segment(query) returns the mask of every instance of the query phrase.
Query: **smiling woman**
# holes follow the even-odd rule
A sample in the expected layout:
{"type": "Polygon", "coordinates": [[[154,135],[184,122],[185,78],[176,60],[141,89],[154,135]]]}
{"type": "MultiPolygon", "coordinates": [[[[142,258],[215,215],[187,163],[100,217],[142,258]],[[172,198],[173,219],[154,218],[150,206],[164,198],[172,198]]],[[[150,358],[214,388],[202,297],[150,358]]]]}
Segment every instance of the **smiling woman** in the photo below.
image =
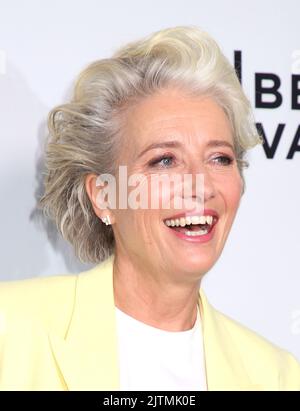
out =
{"type": "Polygon", "coordinates": [[[97,61],[86,68],[78,78],[72,100],[54,109],[49,116],[50,135],[47,145],[45,191],[40,204],[82,261],[97,263],[95,268],[80,274],[6,284],[0,287],[0,307],[5,319],[0,345],[1,353],[1,372],[0,385],[1,389],[138,390],[300,390],[300,365],[294,357],[218,311],[209,304],[201,286],[202,279],[219,258],[233,223],[244,189],[243,169],[247,164],[244,158],[247,150],[260,142],[252,117],[250,106],[233,69],[211,36],[194,27],[177,27],[164,30],[122,48],[111,58],[97,61]],[[120,183],[118,170],[125,167],[130,180],[139,184],[124,184],[130,188],[124,203],[117,192],[116,205],[105,199],[106,186],[102,183],[108,175],[120,183]],[[147,207],[131,207],[131,200],[137,192],[150,200],[147,207]],[[158,177],[161,184],[153,186],[153,176],[158,177]]]}

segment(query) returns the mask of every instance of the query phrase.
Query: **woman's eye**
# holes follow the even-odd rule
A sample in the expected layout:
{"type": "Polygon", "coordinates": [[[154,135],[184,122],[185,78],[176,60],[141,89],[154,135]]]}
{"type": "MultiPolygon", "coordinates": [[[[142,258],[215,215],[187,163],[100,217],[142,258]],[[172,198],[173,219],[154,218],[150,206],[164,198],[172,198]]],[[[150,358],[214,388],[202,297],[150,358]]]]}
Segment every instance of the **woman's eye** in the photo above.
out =
{"type": "Polygon", "coordinates": [[[174,157],[169,155],[163,155],[165,156],[160,156],[160,157],[149,162],[150,166],[154,166],[169,167],[172,165],[173,165],[174,157]]]}
{"type": "Polygon", "coordinates": [[[218,165],[224,166],[228,166],[232,164],[234,160],[230,157],[226,155],[222,155],[215,157],[211,160],[218,165]]]}

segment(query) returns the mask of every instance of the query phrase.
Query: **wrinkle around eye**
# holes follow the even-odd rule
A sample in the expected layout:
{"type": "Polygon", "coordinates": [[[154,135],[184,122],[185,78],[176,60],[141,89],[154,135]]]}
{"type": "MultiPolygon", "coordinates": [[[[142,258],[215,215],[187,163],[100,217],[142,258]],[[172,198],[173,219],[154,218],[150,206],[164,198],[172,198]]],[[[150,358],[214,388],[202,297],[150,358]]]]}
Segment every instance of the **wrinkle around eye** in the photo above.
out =
{"type": "Polygon", "coordinates": [[[220,155],[213,158],[212,159],[213,162],[218,165],[226,167],[231,166],[235,161],[232,157],[225,155],[220,155]],[[224,161],[217,161],[219,160],[223,159],[222,160],[224,161]]]}
{"type": "Polygon", "coordinates": [[[157,168],[166,169],[171,168],[174,166],[176,166],[176,157],[172,154],[165,154],[158,156],[148,162],[148,166],[152,168],[157,168]],[[163,160],[167,160],[165,159],[170,159],[172,163],[167,165],[166,164],[164,165],[162,164],[163,160]]]}

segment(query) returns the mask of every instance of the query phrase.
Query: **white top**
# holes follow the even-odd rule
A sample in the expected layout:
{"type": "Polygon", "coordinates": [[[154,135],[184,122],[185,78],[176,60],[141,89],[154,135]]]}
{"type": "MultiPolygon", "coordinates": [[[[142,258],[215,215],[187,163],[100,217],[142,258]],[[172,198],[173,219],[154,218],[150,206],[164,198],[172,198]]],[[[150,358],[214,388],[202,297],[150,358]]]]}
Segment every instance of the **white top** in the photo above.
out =
{"type": "Polygon", "coordinates": [[[156,328],[139,321],[121,311],[116,307],[117,328],[119,349],[120,390],[141,390],[145,391],[150,390],[171,390],[178,391],[189,390],[202,391],[207,390],[201,321],[199,309],[197,311],[197,319],[192,329],[178,332],[167,331],[156,328]]]}

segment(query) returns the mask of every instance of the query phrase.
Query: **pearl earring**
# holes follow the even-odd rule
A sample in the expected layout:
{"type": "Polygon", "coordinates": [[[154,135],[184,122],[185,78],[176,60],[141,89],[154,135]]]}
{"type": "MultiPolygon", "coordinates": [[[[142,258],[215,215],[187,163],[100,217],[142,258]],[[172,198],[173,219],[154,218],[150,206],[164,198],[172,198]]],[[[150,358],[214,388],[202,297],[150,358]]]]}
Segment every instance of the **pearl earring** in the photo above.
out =
{"type": "Polygon", "coordinates": [[[109,216],[105,216],[107,217],[102,218],[102,222],[106,224],[107,225],[111,225],[110,217],[109,216]]]}

